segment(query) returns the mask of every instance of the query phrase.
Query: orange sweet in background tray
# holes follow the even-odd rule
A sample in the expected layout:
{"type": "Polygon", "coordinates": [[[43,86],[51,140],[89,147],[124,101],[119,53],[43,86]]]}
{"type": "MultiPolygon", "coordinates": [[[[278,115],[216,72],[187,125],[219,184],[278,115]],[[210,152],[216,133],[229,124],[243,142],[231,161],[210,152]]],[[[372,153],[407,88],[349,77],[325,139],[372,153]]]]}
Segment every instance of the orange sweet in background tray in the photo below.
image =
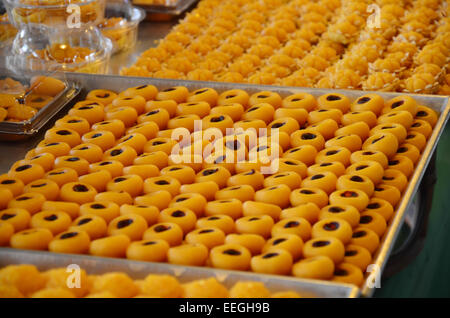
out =
{"type": "MultiPolygon", "coordinates": [[[[84,47],[71,47],[70,45],[64,44],[55,43],[48,48],[41,50],[36,50],[37,58],[44,60],[53,60],[59,63],[68,63],[66,64],[75,63],[79,63],[85,61],[89,55],[90,55],[94,52],[88,48],[84,47]]],[[[30,58],[34,58],[31,55],[30,58]]]]}
{"type": "Polygon", "coordinates": [[[29,86],[24,85],[20,82],[8,77],[0,80],[0,121],[20,122],[28,120],[35,116],[38,111],[51,103],[54,98],[65,89],[66,85],[61,80],[54,78],[42,76],[37,76],[30,81],[29,86]]]}
{"type": "MultiPolygon", "coordinates": [[[[299,298],[304,296],[291,290],[272,292],[266,287],[264,283],[252,281],[242,281],[228,287],[214,278],[206,278],[186,281],[182,283],[172,274],[149,274],[141,279],[133,279],[124,272],[108,272],[101,274],[90,274],[84,269],[80,269],[80,276],[79,287],[75,288],[68,287],[67,282],[71,274],[66,268],[53,268],[46,271],[39,271],[34,265],[22,264],[20,265],[11,265],[0,269],[0,298],[84,298],[184,298],[248,298],[258,297],[273,298],[299,298]]],[[[138,244],[144,246],[151,246],[152,241],[143,241],[138,244]]]]}

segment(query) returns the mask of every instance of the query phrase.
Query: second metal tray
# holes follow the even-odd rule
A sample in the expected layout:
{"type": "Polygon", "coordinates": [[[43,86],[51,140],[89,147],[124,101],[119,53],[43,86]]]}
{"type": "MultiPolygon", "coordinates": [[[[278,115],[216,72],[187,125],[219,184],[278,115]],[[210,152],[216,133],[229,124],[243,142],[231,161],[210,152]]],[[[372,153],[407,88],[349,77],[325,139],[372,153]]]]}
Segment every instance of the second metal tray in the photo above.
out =
{"type": "Polygon", "coordinates": [[[140,7],[146,11],[147,15],[146,19],[153,21],[167,21],[180,15],[183,13],[193,5],[199,1],[197,0],[179,0],[171,6],[171,4],[167,5],[154,5],[150,4],[148,5],[133,1],[133,5],[140,7]]]}

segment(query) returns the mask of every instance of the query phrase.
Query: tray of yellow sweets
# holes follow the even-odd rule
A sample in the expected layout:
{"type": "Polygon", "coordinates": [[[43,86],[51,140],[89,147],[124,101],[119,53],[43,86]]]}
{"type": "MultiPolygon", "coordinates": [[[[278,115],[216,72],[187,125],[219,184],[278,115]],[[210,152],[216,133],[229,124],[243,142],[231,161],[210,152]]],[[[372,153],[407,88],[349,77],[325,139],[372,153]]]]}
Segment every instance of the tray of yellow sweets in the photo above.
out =
{"type": "Polygon", "coordinates": [[[47,257],[58,258],[68,264],[73,260],[106,264],[147,268],[151,272],[159,268],[181,268],[186,271],[226,274],[227,279],[254,277],[263,280],[278,279],[318,296],[371,296],[392,250],[401,226],[448,118],[449,98],[442,96],[304,88],[79,74],[67,73],[66,79],[84,88],[77,103],[46,132],[42,141],[0,176],[1,203],[0,222],[4,248],[0,249],[0,258],[13,257],[22,263],[45,262],[47,257]]]}

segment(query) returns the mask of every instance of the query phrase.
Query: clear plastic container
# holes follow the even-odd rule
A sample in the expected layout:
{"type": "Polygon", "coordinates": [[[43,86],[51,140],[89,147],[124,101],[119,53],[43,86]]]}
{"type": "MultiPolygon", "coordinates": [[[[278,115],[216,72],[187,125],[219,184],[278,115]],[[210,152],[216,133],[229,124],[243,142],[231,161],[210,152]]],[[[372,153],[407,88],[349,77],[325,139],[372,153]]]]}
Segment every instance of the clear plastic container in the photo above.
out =
{"type": "Polygon", "coordinates": [[[2,48],[11,44],[13,39],[17,33],[17,29],[10,23],[8,16],[6,13],[2,14],[0,12],[0,48],[2,48]]]}
{"type": "Polygon", "coordinates": [[[66,26],[78,22],[78,20],[74,19],[76,11],[73,7],[75,4],[79,9],[79,22],[83,26],[91,24],[95,24],[104,19],[105,0],[4,0],[5,6],[8,12],[10,19],[16,27],[25,24],[43,24],[51,26],[66,26]]]}
{"type": "Polygon", "coordinates": [[[38,74],[15,74],[0,67],[0,140],[15,141],[24,140],[37,134],[45,125],[48,121],[52,118],[72,100],[75,98],[80,91],[79,85],[71,81],[67,81],[65,77],[65,73],[53,74],[46,72],[38,74]]]}
{"type": "Polygon", "coordinates": [[[136,45],[138,32],[138,25],[145,17],[145,11],[131,5],[126,2],[120,2],[108,1],[106,5],[105,15],[105,19],[98,24],[98,25],[104,36],[108,37],[112,41],[113,49],[113,53],[115,53],[131,49],[136,45]]]}
{"type": "Polygon", "coordinates": [[[17,72],[38,71],[47,71],[51,72],[62,71],[102,74],[107,72],[112,48],[112,43],[108,38],[104,37],[98,28],[94,27],[90,27],[82,29],[66,29],[52,28],[36,25],[36,26],[23,29],[19,31],[13,43],[11,51],[11,55],[7,57],[7,64],[8,68],[17,72]]]}

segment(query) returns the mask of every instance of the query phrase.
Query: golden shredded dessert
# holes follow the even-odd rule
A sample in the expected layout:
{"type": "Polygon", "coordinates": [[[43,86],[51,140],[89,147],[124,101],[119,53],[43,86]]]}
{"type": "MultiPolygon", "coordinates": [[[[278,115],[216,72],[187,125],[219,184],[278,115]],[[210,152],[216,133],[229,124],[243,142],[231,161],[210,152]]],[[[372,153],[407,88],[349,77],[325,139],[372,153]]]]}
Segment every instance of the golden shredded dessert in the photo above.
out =
{"type": "Polygon", "coordinates": [[[269,0],[265,1],[249,0],[202,0],[195,9],[176,25],[166,37],[158,42],[157,46],[142,53],[134,65],[121,69],[123,75],[195,80],[211,80],[216,81],[328,88],[355,89],[437,94],[446,92],[445,75],[448,69],[450,56],[450,27],[449,8],[446,1],[435,0],[401,1],[383,0],[370,1],[362,0],[341,1],[337,0],[269,0]]]}
{"type": "Polygon", "coordinates": [[[66,268],[55,268],[40,272],[34,265],[26,264],[20,265],[11,265],[0,269],[0,298],[124,298],[252,298],[298,298],[302,297],[298,292],[288,290],[284,291],[272,292],[262,282],[246,281],[239,282],[228,288],[221,283],[215,278],[196,279],[183,283],[172,275],[166,274],[149,274],[144,279],[134,280],[124,272],[111,272],[98,275],[89,275],[84,269],[80,270],[76,280],[74,273],[66,268]]]}

